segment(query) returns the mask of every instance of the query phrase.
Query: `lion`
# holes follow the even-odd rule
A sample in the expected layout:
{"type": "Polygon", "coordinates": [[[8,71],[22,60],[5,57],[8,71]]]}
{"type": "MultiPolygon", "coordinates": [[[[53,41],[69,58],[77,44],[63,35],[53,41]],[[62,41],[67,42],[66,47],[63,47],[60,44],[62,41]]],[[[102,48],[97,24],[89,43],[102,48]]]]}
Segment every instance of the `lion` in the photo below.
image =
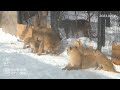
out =
{"type": "Polygon", "coordinates": [[[120,65],[120,59],[114,58],[112,56],[111,61],[111,62],[117,65],[120,65]]]}
{"type": "Polygon", "coordinates": [[[17,37],[19,40],[23,40],[26,32],[26,25],[22,24],[17,24],[17,37]]]}
{"type": "Polygon", "coordinates": [[[30,45],[34,48],[37,48],[37,51],[36,49],[34,50],[33,51],[33,52],[37,52],[38,55],[41,55],[43,53],[49,53],[56,54],[58,51],[60,47],[60,43],[61,39],[58,34],[54,33],[51,28],[46,28],[32,27],[28,27],[26,30],[27,33],[26,34],[24,37],[24,42],[23,49],[28,48],[25,46],[32,44],[30,45]]]}
{"type": "Polygon", "coordinates": [[[112,57],[120,59],[120,50],[119,49],[117,50],[112,50],[112,57]]]}
{"type": "Polygon", "coordinates": [[[20,41],[23,41],[24,45],[23,44],[23,49],[26,49],[27,48],[27,44],[29,48],[30,45],[30,42],[32,37],[33,27],[32,26],[28,26],[23,24],[17,24],[17,36],[20,41]]]}
{"type": "Polygon", "coordinates": [[[115,50],[120,50],[120,43],[119,43],[115,41],[113,41],[112,44],[112,49],[115,50]]]}
{"type": "Polygon", "coordinates": [[[90,46],[87,48],[85,48],[82,44],[80,40],[76,40],[73,42],[73,46],[76,46],[80,52],[82,56],[82,69],[84,69],[93,68],[97,66],[96,60],[95,60],[93,52],[94,50],[92,46],[90,46]]]}
{"type": "Polygon", "coordinates": [[[39,29],[35,29],[33,32],[33,34],[32,34],[35,41],[39,41],[39,44],[38,55],[41,55],[43,53],[50,53],[55,54],[56,53],[60,46],[60,42],[61,38],[60,39],[59,35],[55,34],[52,30],[51,28],[37,28],[39,29]]]}
{"type": "Polygon", "coordinates": [[[112,43],[112,57],[120,59],[120,44],[114,41],[112,43]]]}
{"type": "Polygon", "coordinates": [[[35,42],[35,41],[32,37],[30,40],[30,48],[31,48],[33,53],[38,53],[39,47],[39,42],[35,42]]]}
{"type": "Polygon", "coordinates": [[[51,52],[52,54],[56,54],[58,51],[60,47],[60,43],[61,39],[59,36],[52,32],[51,33],[45,34],[44,39],[44,49],[47,53],[51,52]]]}
{"type": "Polygon", "coordinates": [[[71,57],[70,58],[68,65],[63,69],[69,69],[67,70],[75,69],[75,65],[77,66],[77,70],[79,66],[79,69],[87,69],[89,68],[102,69],[106,71],[109,71],[118,73],[120,73],[116,71],[113,65],[109,59],[101,52],[99,50],[95,50],[91,47],[85,48],[81,45],[79,41],[78,41],[74,44],[77,46],[73,46],[76,48],[74,52],[72,51],[72,53],[70,53],[70,49],[71,50],[73,49],[69,48],[67,52],[69,53],[67,54],[71,57]],[[80,51],[81,48],[83,51],[80,51]],[[79,61],[80,59],[80,63],[79,61]]]}
{"type": "Polygon", "coordinates": [[[93,57],[95,57],[93,53],[94,49],[90,47],[86,48],[84,48],[83,56],[82,63],[82,69],[85,69],[94,68],[98,66],[95,58],[93,57]]]}
{"type": "Polygon", "coordinates": [[[30,46],[30,41],[33,36],[32,37],[33,27],[27,27],[23,33],[24,35],[23,40],[24,46],[23,44],[23,49],[24,49],[28,48],[26,47],[27,45],[30,46]],[[24,34],[24,32],[25,32],[25,33],[24,34]]]}
{"type": "Polygon", "coordinates": [[[67,69],[68,70],[77,70],[82,68],[82,58],[80,53],[77,47],[70,47],[67,49],[67,53],[69,57],[69,63],[62,69],[65,70],[67,69]]]}
{"type": "Polygon", "coordinates": [[[76,40],[72,43],[73,45],[71,46],[74,46],[78,48],[81,54],[83,54],[84,50],[84,48],[80,40],[76,40]]]}
{"type": "Polygon", "coordinates": [[[98,70],[102,69],[106,71],[115,72],[117,72],[114,67],[110,60],[101,52],[98,50],[96,50],[93,52],[95,57],[93,58],[95,58],[98,65],[99,66],[95,68],[98,69],[100,69],[98,70]]]}

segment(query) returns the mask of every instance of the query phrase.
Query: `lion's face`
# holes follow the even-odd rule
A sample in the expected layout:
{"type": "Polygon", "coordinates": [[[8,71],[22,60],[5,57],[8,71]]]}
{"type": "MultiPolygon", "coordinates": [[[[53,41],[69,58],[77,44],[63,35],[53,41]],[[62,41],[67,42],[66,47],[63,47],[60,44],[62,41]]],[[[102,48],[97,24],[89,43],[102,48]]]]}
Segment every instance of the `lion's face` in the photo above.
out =
{"type": "Polygon", "coordinates": [[[80,51],[78,49],[75,45],[75,47],[73,46],[74,47],[70,47],[67,49],[67,53],[68,55],[73,54],[80,51]]]}

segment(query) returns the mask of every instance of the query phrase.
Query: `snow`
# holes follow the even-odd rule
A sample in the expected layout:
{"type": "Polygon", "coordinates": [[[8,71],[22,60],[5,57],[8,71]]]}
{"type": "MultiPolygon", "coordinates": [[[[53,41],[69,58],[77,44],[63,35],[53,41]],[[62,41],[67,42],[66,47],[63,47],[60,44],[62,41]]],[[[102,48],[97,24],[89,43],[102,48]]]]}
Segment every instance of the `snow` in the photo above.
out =
{"type": "MultiPolygon", "coordinates": [[[[30,48],[26,49],[22,49],[23,45],[23,43],[22,42],[18,42],[16,37],[9,34],[3,32],[1,28],[0,31],[0,39],[1,37],[0,46],[0,78],[3,79],[120,79],[120,74],[118,73],[109,72],[101,70],[95,70],[94,68],[78,70],[70,70],[72,71],[62,70],[62,69],[68,62],[68,57],[66,51],[67,47],[65,47],[67,45],[68,46],[72,44],[72,41],[76,40],[74,38],[64,39],[63,42],[63,47],[64,45],[65,49],[64,53],[63,51],[59,56],[47,54],[49,55],[43,55],[39,56],[35,54],[31,53],[31,52],[30,48]]],[[[80,38],[79,38],[84,46],[87,46],[85,47],[92,45],[95,49],[97,46],[96,41],[90,41],[88,38],[82,37],[80,38]]],[[[116,69],[116,70],[120,72],[120,66],[118,65],[114,65],[116,69]]],[[[103,51],[108,50],[103,48],[103,51]]]]}

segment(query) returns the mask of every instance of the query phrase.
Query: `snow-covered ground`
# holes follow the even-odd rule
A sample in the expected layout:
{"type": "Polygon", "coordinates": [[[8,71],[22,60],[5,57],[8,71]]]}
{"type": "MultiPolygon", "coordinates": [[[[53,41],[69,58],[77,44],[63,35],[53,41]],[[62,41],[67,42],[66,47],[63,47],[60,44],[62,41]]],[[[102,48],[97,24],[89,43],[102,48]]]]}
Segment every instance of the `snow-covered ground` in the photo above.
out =
{"type": "MultiPolygon", "coordinates": [[[[22,49],[23,44],[22,42],[18,42],[16,37],[8,34],[5,34],[0,28],[0,40],[1,38],[0,45],[0,78],[3,79],[120,79],[120,74],[118,73],[109,72],[101,70],[94,70],[94,68],[89,69],[77,70],[68,71],[66,70],[62,70],[62,68],[66,65],[68,61],[68,57],[66,52],[66,48],[64,52],[57,56],[53,55],[43,55],[39,56],[35,54],[31,53],[31,51],[28,47],[28,49],[22,49]]],[[[82,37],[80,39],[85,46],[89,46],[90,45],[94,46],[95,49],[97,46],[96,42],[92,41],[91,42],[88,38],[82,37]]],[[[73,38],[68,39],[63,41],[64,46],[66,46],[66,44],[70,45],[71,43],[71,41],[76,40],[73,38]]],[[[117,71],[120,71],[120,66],[114,65],[117,71]]],[[[104,49],[102,50],[106,50],[108,49],[104,49]]]]}

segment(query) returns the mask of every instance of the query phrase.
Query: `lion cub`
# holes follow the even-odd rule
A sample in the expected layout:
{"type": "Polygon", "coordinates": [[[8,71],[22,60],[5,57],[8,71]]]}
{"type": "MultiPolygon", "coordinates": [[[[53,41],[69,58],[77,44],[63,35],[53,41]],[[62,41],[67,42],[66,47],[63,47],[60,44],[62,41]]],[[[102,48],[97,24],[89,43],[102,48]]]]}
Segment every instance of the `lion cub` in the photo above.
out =
{"type": "Polygon", "coordinates": [[[67,49],[67,53],[69,57],[69,61],[68,65],[64,66],[66,67],[62,69],[64,70],[66,69],[69,70],[74,70],[81,69],[82,68],[81,63],[82,65],[82,61],[81,58],[82,60],[81,55],[77,47],[70,47],[67,49]]]}
{"type": "Polygon", "coordinates": [[[102,69],[106,71],[117,72],[114,68],[113,64],[111,62],[103,53],[98,50],[96,50],[92,53],[94,53],[95,58],[98,65],[99,66],[95,69],[102,69]]]}

